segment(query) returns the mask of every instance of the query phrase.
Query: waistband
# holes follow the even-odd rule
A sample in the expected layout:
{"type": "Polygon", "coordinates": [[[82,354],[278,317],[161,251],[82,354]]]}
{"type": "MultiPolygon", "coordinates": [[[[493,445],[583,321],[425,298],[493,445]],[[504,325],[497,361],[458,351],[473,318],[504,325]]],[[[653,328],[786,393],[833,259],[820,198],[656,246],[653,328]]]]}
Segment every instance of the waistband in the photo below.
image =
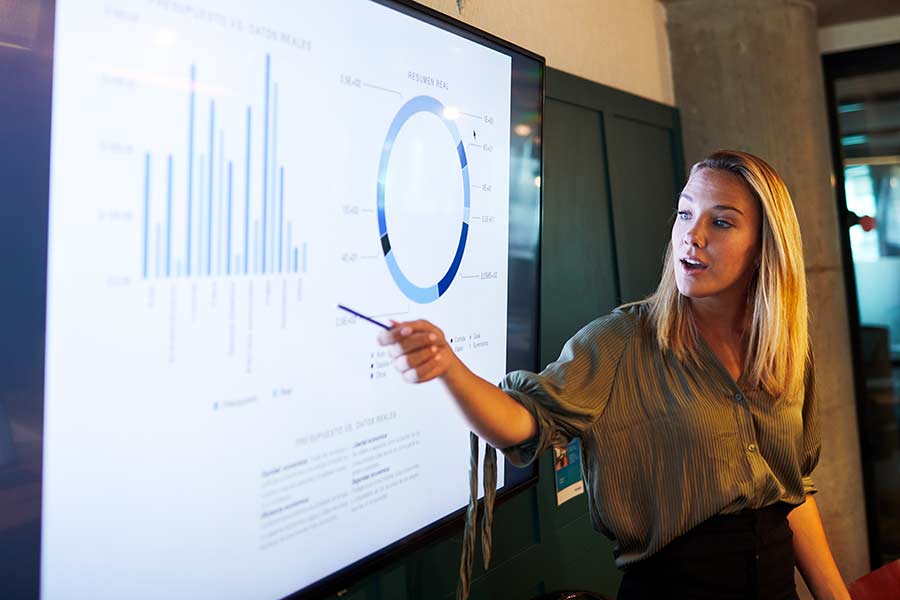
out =
{"type": "Polygon", "coordinates": [[[794,506],[781,502],[758,509],[746,509],[737,513],[716,515],[708,519],[671,541],[658,551],[646,559],[628,566],[627,570],[642,570],[646,568],[656,568],[663,564],[696,559],[724,554],[741,554],[756,555],[759,548],[780,546],[791,543],[791,531],[786,518],[794,506]]]}
{"type": "Polygon", "coordinates": [[[765,527],[776,526],[784,522],[788,514],[796,507],[784,502],[777,502],[768,506],[756,509],[744,509],[738,513],[714,515],[694,528],[690,532],[710,530],[725,528],[746,526],[765,527]]]}

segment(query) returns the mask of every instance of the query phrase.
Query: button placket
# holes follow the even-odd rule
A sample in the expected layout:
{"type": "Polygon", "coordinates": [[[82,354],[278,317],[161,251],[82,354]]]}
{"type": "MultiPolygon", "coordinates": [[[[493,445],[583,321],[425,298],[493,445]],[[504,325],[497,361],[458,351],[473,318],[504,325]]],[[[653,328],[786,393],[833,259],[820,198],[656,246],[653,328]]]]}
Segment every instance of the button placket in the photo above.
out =
{"type": "MultiPolygon", "coordinates": [[[[738,429],[738,437],[742,448],[746,451],[749,440],[754,439],[755,435],[754,428],[752,425],[752,417],[749,412],[749,406],[743,393],[738,389],[733,386],[729,386],[726,397],[732,400],[736,422],[738,429]]],[[[748,496],[752,495],[753,491],[755,475],[754,461],[750,457],[745,454],[746,459],[742,461],[746,475],[746,479],[743,483],[746,487],[748,496]]]]}
{"type": "MultiPolygon", "coordinates": [[[[739,391],[733,394],[733,398],[740,405],[743,410],[741,412],[743,416],[743,424],[742,428],[748,433],[753,432],[755,433],[755,429],[752,424],[752,416],[750,413],[749,404],[745,396],[742,392],[739,391]]],[[[758,446],[753,442],[746,442],[745,449],[751,453],[758,453],[758,446]]],[[[750,440],[755,436],[750,435],[750,440]]]]}

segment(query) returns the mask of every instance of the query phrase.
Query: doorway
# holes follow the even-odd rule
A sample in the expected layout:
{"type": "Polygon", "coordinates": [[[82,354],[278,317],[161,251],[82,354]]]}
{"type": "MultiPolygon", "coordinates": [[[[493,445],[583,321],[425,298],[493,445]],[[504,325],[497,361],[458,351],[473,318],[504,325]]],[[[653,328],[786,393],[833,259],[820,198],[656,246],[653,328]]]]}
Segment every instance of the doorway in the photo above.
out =
{"type": "Polygon", "coordinates": [[[900,558],[900,43],[823,56],[832,142],[838,214],[843,218],[842,238],[855,371],[860,440],[867,504],[870,550],[873,568],[900,558]]]}

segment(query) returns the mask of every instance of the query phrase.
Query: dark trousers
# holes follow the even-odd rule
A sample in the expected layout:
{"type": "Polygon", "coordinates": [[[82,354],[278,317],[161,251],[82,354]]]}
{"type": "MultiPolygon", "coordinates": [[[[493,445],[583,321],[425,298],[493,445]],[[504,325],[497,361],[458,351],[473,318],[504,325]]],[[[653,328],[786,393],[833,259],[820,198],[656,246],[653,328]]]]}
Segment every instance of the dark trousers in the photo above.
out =
{"type": "Polygon", "coordinates": [[[793,507],[782,502],[759,510],[745,511],[736,515],[717,515],[674,540],[648,559],[627,567],[616,600],[796,600],[792,535],[786,516],[793,507]]]}

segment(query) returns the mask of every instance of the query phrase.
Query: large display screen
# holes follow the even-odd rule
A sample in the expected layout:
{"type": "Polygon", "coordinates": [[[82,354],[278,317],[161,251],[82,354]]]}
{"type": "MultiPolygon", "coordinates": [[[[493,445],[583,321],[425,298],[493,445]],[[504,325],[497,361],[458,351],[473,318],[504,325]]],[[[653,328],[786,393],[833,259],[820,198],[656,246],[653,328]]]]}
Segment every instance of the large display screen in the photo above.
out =
{"type": "MultiPolygon", "coordinates": [[[[41,282],[32,274],[4,311],[9,315],[38,295],[41,314],[12,329],[23,345],[41,350],[22,372],[4,379],[0,418],[0,496],[10,515],[0,529],[3,556],[25,542],[18,573],[0,581],[0,591],[48,598],[215,598],[278,598],[319,593],[457,516],[468,500],[469,426],[440,381],[411,386],[396,371],[371,322],[338,309],[339,303],[382,322],[427,318],[441,327],[460,358],[478,375],[496,382],[511,368],[536,368],[537,256],[539,227],[542,60],[404,1],[248,2],[214,0],[59,0],[39,6],[31,39],[19,27],[4,52],[23,100],[5,99],[0,121],[13,134],[16,102],[37,101],[27,174],[10,190],[35,205],[16,208],[25,224],[17,252],[40,265],[41,282]],[[42,31],[51,33],[52,54],[41,53],[42,31]]],[[[535,472],[500,464],[497,483],[503,493],[533,478],[535,472]]]]}

